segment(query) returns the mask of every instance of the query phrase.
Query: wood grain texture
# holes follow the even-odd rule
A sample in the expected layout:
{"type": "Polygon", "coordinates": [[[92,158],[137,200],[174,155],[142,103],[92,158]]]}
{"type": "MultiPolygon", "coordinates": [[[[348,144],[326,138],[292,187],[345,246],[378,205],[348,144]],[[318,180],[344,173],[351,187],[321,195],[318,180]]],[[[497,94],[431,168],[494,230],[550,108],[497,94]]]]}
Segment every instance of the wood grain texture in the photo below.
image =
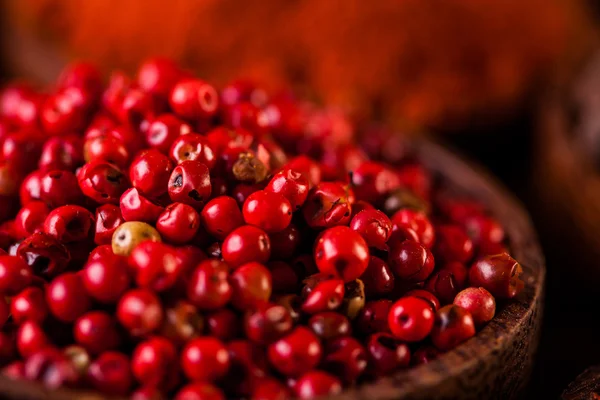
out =
{"type": "Polygon", "coordinates": [[[572,382],[569,385],[562,394],[561,399],[564,400],[596,400],[600,399],[600,364],[587,369],[572,382]]]}
{"type": "MultiPolygon", "coordinates": [[[[423,163],[437,175],[442,175],[451,187],[486,204],[491,213],[503,224],[508,235],[512,255],[523,264],[525,289],[517,298],[499,309],[496,317],[480,332],[473,338],[429,364],[401,371],[390,377],[346,391],[335,399],[358,400],[409,399],[510,399],[516,397],[528,379],[539,338],[544,290],[545,267],[544,260],[529,218],[518,203],[494,182],[492,178],[474,168],[438,145],[427,141],[413,142],[413,147],[423,163]]],[[[55,400],[88,399],[101,400],[100,396],[64,390],[49,393],[35,383],[24,384],[11,381],[0,377],[0,391],[5,399],[48,399],[55,400]]]]}

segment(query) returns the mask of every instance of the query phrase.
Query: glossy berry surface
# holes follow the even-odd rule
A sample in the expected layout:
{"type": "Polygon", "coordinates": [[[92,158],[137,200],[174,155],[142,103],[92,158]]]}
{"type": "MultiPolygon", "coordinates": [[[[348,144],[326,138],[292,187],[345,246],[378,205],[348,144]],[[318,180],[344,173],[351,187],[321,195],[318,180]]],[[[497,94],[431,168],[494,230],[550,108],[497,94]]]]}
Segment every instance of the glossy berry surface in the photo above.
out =
{"type": "Polygon", "coordinates": [[[321,235],[315,247],[314,253],[316,262],[319,269],[322,273],[331,274],[341,277],[346,282],[352,281],[362,275],[368,266],[369,260],[369,250],[367,244],[361,235],[347,227],[335,227],[327,230],[321,235]]]}
{"type": "Polygon", "coordinates": [[[399,300],[391,306],[389,313],[388,320],[389,327],[393,335],[401,340],[412,342],[423,340],[432,330],[434,323],[434,314],[427,302],[421,299],[414,297],[406,297],[399,300]]]}

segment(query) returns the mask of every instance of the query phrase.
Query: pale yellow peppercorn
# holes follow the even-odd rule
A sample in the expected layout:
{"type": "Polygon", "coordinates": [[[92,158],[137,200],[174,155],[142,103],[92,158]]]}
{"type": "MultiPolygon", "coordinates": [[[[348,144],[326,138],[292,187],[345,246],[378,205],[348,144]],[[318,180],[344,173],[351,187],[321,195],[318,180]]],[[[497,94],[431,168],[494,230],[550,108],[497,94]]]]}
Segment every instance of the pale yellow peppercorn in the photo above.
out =
{"type": "Polygon", "coordinates": [[[346,283],[345,288],[345,294],[343,302],[341,308],[341,312],[347,316],[351,320],[355,319],[363,308],[365,304],[365,300],[364,285],[360,279],[356,279],[356,280],[346,283]]]}
{"type": "Polygon", "coordinates": [[[124,223],[117,228],[113,234],[112,241],[112,249],[114,254],[128,256],[135,247],[142,242],[147,240],[156,241],[161,241],[161,237],[158,231],[153,227],[147,223],[134,221],[124,223]]]}

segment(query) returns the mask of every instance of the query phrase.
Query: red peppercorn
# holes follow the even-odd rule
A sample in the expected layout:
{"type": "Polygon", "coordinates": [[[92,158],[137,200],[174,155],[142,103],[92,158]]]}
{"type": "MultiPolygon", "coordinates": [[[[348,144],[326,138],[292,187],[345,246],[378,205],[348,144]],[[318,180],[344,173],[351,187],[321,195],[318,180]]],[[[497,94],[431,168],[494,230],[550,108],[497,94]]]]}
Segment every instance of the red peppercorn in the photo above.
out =
{"type": "Polygon", "coordinates": [[[164,58],[157,57],[145,60],[140,66],[137,72],[136,79],[137,83],[140,88],[156,97],[163,99],[167,99],[172,89],[185,73],[171,60],[164,58]]]}
{"type": "Polygon", "coordinates": [[[501,243],[505,237],[505,232],[501,225],[493,218],[478,214],[467,217],[464,221],[463,224],[467,233],[475,245],[479,248],[485,249],[501,243]]]}
{"type": "Polygon", "coordinates": [[[88,380],[95,389],[107,395],[116,396],[127,396],[133,383],[133,377],[130,369],[129,360],[125,354],[113,351],[109,351],[103,353],[95,360],[90,365],[87,372],[88,380]]]}
{"type": "Polygon", "coordinates": [[[274,304],[265,304],[260,306],[255,310],[248,312],[244,319],[244,327],[246,336],[251,340],[259,344],[268,344],[280,338],[286,334],[292,329],[293,325],[292,317],[286,308],[280,305],[274,304]]]}
{"type": "Polygon", "coordinates": [[[475,288],[473,287],[460,291],[455,298],[453,304],[457,306],[461,307],[470,313],[476,326],[481,326],[490,321],[495,316],[496,304],[494,297],[488,291],[483,288],[475,288]]]}
{"type": "Polygon", "coordinates": [[[48,314],[48,309],[43,289],[36,287],[28,287],[13,297],[10,304],[10,312],[13,321],[17,324],[21,324],[26,321],[32,321],[41,324],[46,318],[48,314]]]}
{"type": "Polygon", "coordinates": [[[436,228],[436,236],[437,236],[433,253],[443,261],[447,262],[451,262],[455,261],[463,263],[467,262],[473,257],[473,244],[467,235],[459,226],[451,225],[443,225],[436,228]]]}
{"type": "Polygon", "coordinates": [[[46,139],[42,132],[36,129],[24,129],[17,132],[9,134],[4,139],[0,151],[0,155],[4,161],[10,165],[15,171],[19,172],[21,176],[35,169],[36,163],[28,160],[38,160],[42,150],[43,144],[46,139]]]}
{"type": "Polygon", "coordinates": [[[336,275],[342,278],[345,282],[349,282],[361,276],[367,268],[369,261],[369,252],[367,244],[361,235],[347,227],[340,226],[328,229],[320,236],[315,246],[314,254],[317,265],[319,269],[322,273],[336,275]]]}
{"type": "Polygon", "coordinates": [[[14,256],[2,255],[0,258],[0,293],[7,295],[16,295],[30,284],[33,279],[33,272],[29,265],[19,258],[14,256]]]}
{"type": "Polygon", "coordinates": [[[165,338],[159,337],[153,337],[138,344],[134,350],[131,357],[131,369],[137,381],[144,385],[156,387],[167,391],[173,389],[178,383],[178,378],[179,370],[178,365],[177,352],[173,344],[165,338]]]}
{"type": "Polygon", "coordinates": [[[78,377],[75,369],[64,354],[61,351],[54,348],[48,347],[40,350],[32,354],[26,359],[24,368],[25,372],[25,377],[29,380],[36,380],[41,382],[46,388],[51,390],[56,389],[62,386],[73,385],[77,382],[78,377]]]}
{"type": "Polygon", "coordinates": [[[342,386],[339,380],[334,376],[322,371],[315,370],[306,373],[298,379],[294,387],[294,390],[297,397],[301,399],[312,399],[316,397],[327,396],[334,396],[340,394],[342,391],[342,386]]]}
{"type": "Polygon", "coordinates": [[[451,303],[458,292],[466,287],[468,270],[462,263],[455,262],[444,265],[440,270],[435,272],[430,276],[425,285],[425,288],[432,293],[435,294],[442,304],[446,304],[451,303]]]}
{"type": "Polygon", "coordinates": [[[270,256],[270,241],[268,235],[261,229],[250,225],[246,225],[237,228],[230,233],[224,240],[221,248],[223,259],[234,268],[250,262],[256,262],[263,263],[267,262],[270,256]]]}
{"type": "Polygon", "coordinates": [[[404,297],[394,303],[390,309],[388,319],[389,328],[394,336],[403,341],[414,342],[422,340],[430,333],[434,324],[434,314],[429,304],[425,301],[419,298],[413,297],[404,297]]]}
{"type": "Polygon", "coordinates": [[[84,165],[77,173],[77,179],[82,192],[86,196],[100,204],[118,204],[120,198],[123,193],[129,186],[127,178],[118,167],[107,162],[103,161],[93,161],[84,165]]]}
{"type": "Polygon", "coordinates": [[[229,267],[223,262],[213,259],[209,259],[201,262],[192,272],[187,284],[187,297],[190,302],[202,310],[213,310],[222,308],[228,303],[232,295],[232,287],[229,282],[229,267]]]}
{"type": "Polygon", "coordinates": [[[93,235],[94,215],[83,207],[71,205],[58,207],[49,213],[44,223],[44,232],[50,236],[53,237],[63,243],[78,242],[88,239],[93,235]]]}
{"type": "Polygon", "coordinates": [[[476,261],[472,266],[469,272],[469,282],[471,286],[478,287],[482,287],[490,292],[495,298],[513,298],[521,292],[524,287],[524,282],[519,278],[523,271],[521,265],[506,253],[484,257],[476,261]]]}
{"type": "Polygon", "coordinates": [[[200,216],[191,206],[181,203],[173,203],[166,208],[158,218],[156,223],[156,227],[164,240],[175,244],[184,244],[192,240],[196,234],[200,224],[200,216]]]}
{"type": "MultiPolygon", "coordinates": [[[[46,203],[51,209],[68,204],[82,204],[83,200],[82,190],[83,186],[80,190],[80,184],[74,174],[69,171],[52,170],[46,173],[41,177],[40,184],[40,199],[46,203]]],[[[83,194],[88,194],[83,191],[83,194]]]]}
{"type": "Polygon", "coordinates": [[[301,235],[299,229],[292,223],[283,230],[279,232],[269,234],[271,246],[271,255],[272,259],[288,260],[294,257],[301,241],[301,235]]]}
{"type": "Polygon", "coordinates": [[[84,143],[83,148],[84,158],[86,162],[97,161],[105,161],[115,165],[121,168],[124,168],[128,165],[131,155],[126,146],[122,141],[113,135],[108,134],[106,135],[88,139],[84,143]]]}
{"type": "Polygon", "coordinates": [[[50,341],[46,334],[40,325],[33,321],[26,321],[19,325],[16,335],[16,342],[18,351],[22,357],[26,358],[40,350],[51,345],[50,341]]]}
{"type": "Polygon", "coordinates": [[[207,166],[198,161],[192,160],[186,160],[177,165],[171,174],[168,183],[168,192],[172,201],[187,204],[199,210],[202,208],[206,201],[210,198],[211,190],[209,171],[207,166]]]}
{"type": "Polygon", "coordinates": [[[203,382],[195,382],[187,385],[180,389],[176,394],[174,400],[225,400],[225,397],[221,390],[211,384],[203,382]]]}
{"type": "Polygon", "coordinates": [[[292,210],[296,210],[302,207],[308,196],[309,188],[309,184],[307,178],[299,172],[296,171],[289,168],[284,168],[273,176],[273,177],[266,187],[265,190],[269,192],[278,193],[284,196],[291,203],[292,210]]]}
{"type": "Polygon", "coordinates": [[[188,302],[179,300],[172,306],[166,308],[165,313],[165,320],[160,332],[162,336],[173,342],[178,347],[183,345],[189,340],[201,335],[204,329],[204,317],[199,313],[197,308],[188,302]]]}
{"type": "Polygon", "coordinates": [[[127,292],[121,297],[117,306],[116,315],[119,321],[129,332],[133,336],[143,336],[148,334],[159,328],[163,320],[163,309],[160,301],[154,293],[146,289],[132,289],[127,292]]]}
{"type": "Polygon", "coordinates": [[[385,376],[398,369],[403,368],[408,366],[410,362],[410,351],[407,345],[401,342],[390,334],[384,333],[379,333],[371,335],[367,340],[366,349],[368,359],[369,373],[377,377],[385,376]]]}
{"type": "Polygon", "coordinates": [[[417,349],[414,353],[411,359],[412,364],[415,365],[427,364],[436,359],[441,353],[440,351],[433,346],[429,345],[425,345],[417,349]]]}
{"type": "Polygon", "coordinates": [[[432,253],[424,246],[412,240],[406,240],[391,247],[388,256],[388,262],[390,267],[396,276],[400,279],[413,282],[417,282],[424,281],[433,271],[435,263],[432,253]]]}
{"type": "Polygon", "coordinates": [[[49,285],[46,292],[46,300],[51,313],[58,319],[65,322],[73,322],[88,310],[91,306],[91,302],[89,297],[83,286],[83,283],[80,275],[73,273],[65,273],[53,279],[49,285]]]}
{"type": "Polygon", "coordinates": [[[263,304],[270,298],[272,291],[272,281],[270,272],[265,266],[257,262],[250,262],[245,264],[233,271],[230,277],[230,282],[232,290],[231,304],[239,310],[246,310],[256,308],[263,304]]]}
{"type": "Polygon", "coordinates": [[[146,142],[149,146],[156,149],[164,154],[168,154],[171,147],[175,140],[182,135],[190,134],[192,128],[187,124],[171,114],[162,114],[152,120],[144,133],[146,142]]]}
{"type": "Polygon", "coordinates": [[[170,94],[169,101],[171,107],[176,114],[185,119],[195,120],[202,119],[207,119],[213,116],[217,113],[219,104],[219,97],[217,92],[213,86],[199,79],[187,79],[178,82],[173,88],[170,94]]]}
{"type": "Polygon", "coordinates": [[[388,265],[384,261],[377,257],[371,256],[368,266],[360,278],[364,285],[365,293],[368,298],[383,296],[392,292],[394,288],[395,279],[393,274],[388,265]]]}
{"type": "Polygon", "coordinates": [[[138,286],[143,288],[147,288],[157,292],[161,292],[173,287],[182,273],[181,264],[177,256],[175,249],[161,242],[149,241],[144,241],[134,248],[129,256],[128,261],[133,277],[138,286]]]}
{"type": "Polygon", "coordinates": [[[38,163],[38,168],[43,171],[58,170],[66,170],[73,171],[78,167],[82,165],[84,160],[81,139],[76,135],[69,135],[64,137],[53,137],[46,141],[43,147],[38,163]]]}
{"type": "Polygon", "coordinates": [[[471,337],[475,335],[475,327],[473,319],[471,315],[467,310],[455,305],[447,305],[439,310],[436,314],[435,321],[431,334],[431,339],[434,345],[440,350],[445,351],[450,350],[471,337]]]}
{"type": "Polygon", "coordinates": [[[303,215],[308,225],[314,229],[321,229],[331,227],[338,225],[346,225],[350,222],[351,214],[351,203],[349,200],[347,192],[341,184],[333,182],[323,182],[311,189],[305,203],[302,208],[303,215]]]}
{"type": "Polygon", "coordinates": [[[317,337],[323,341],[327,341],[333,339],[344,336],[348,336],[351,332],[350,322],[347,317],[336,312],[327,311],[313,315],[309,320],[307,325],[317,337]]]}
{"type": "Polygon", "coordinates": [[[19,211],[15,217],[14,224],[14,233],[18,239],[23,239],[38,231],[42,231],[43,224],[49,212],[49,210],[45,203],[38,201],[31,201],[23,206],[19,211]]]}
{"type": "Polygon", "coordinates": [[[417,235],[419,239],[419,243],[428,248],[431,248],[435,239],[435,232],[433,226],[427,216],[423,212],[411,209],[402,209],[392,216],[392,222],[394,225],[394,229],[403,227],[412,229],[417,235]]]}
{"type": "Polygon", "coordinates": [[[152,224],[156,222],[159,217],[164,210],[164,208],[154,203],[140,193],[138,189],[134,188],[130,188],[123,193],[120,199],[120,213],[124,221],[136,221],[147,222],[152,224]]]}
{"type": "Polygon", "coordinates": [[[203,337],[194,339],[187,343],[181,354],[181,366],[184,373],[190,380],[197,381],[214,381],[225,375],[229,367],[230,362],[229,358],[229,354],[224,344],[215,338],[207,337],[203,337]]]}
{"type": "Polygon", "coordinates": [[[315,367],[321,359],[322,353],[322,349],[318,339],[315,334],[305,327],[297,327],[287,335],[268,346],[268,356],[269,360],[275,369],[286,376],[299,376],[309,371],[315,367]]]}
{"type": "Polygon", "coordinates": [[[245,200],[243,208],[243,215],[246,223],[260,228],[269,233],[278,232],[282,231],[290,224],[292,216],[292,208],[289,201],[281,194],[260,190],[253,193],[245,200]]]}
{"type": "Polygon", "coordinates": [[[103,353],[109,350],[113,350],[119,346],[121,339],[117,327],[116,322],[112,316],[105,312],[99,311],[93,311],[82,315],[74,322],[74,337],[77,343],[86,349],[90,353],[96,355],[103,353]]]}
{"type": "Polygon", "coordinates": [[[304,155],[300,155],[288,161],[284,168],[299,172],[306,178],[309,184],[309,189],[317,185],[321,182],[321,168],[317,162],[308,157],[304,155]]]}
{"type": "Polygon", "coordinates": [[[206,316],[207,322],[207,333],[211,336],[215,337],[223,341],[229,341],[239,336],[242,330],[239,316],[231,310],[227,308],[223,308],[210,313],[206,316]]]}
{"type": "Polygon", "coordinates": [[[21,206],[24,206],[33,201],[40,200],[41,198],[41,180],[45,172],[37,170],[29,174],[21,183],[19,191],[19,195],[21,206]]]}
{"type": "Polygon", "coordinates": [[[392,224],[389,218],[379,210],[372,209],[370,210],[364,210],[353,217],[350,223],[350,228],[359,233],[365,240],[368,246],[380,249],[385,249],[388,240],[392,232],[392,224]]]}
{"type": "Polygon", "coordinates": [[[358,330],[365,334],[370,334],[380,332],[390,332],[390,328],[388,322],[388,316],[393,303],[389,300],[379,300],[375,301],[368,301],[360,312],[356,320],[356,324],[355,325],[358,330]]]}
{"type": "MultiPolygon", "coordinates": [[[[116,303],[124,292],[129,288],[130,280],[127,270],[127,258],[113,254],[111,250],[109,254],[90,259],[81,272],[82,279],[84,287],[88,294],[97,301],[104,303],[116,303]]],[[[107,249],[110,250],[110,245],[107,249]]]]}
{"type": "Polygon", "coordinates": [[[376,203],[386,194],[400,186],[400,181],[398,175],[383,164],[376,162],[368,161],[363,163],[357,168],[353,170],[352,177],[352,184],[356,191],[359,200],[364,200],[371,203],[376,203]]]}
{"type": "Polygon", "coordinates": [[[156,199],[167,192],[167,186],[173,167],[172,163],[167,156],[154,149],[145,150],[138,154],[129,167],[129,175],[132,185],[140,191],[144,195],[151,199],[156,199]]]}
{"type": "Polygon", "coordinates": [[[313,314],[321,312],[334,310],[340,306],[341,306],[345,293],[344,282],[340,279],[327,279],[319,282],[312,288],[306,297],[302,305],[302,311],[308,314],[313,314]]]}
{"type": "Polygon", "coordinates": [[[216,155],[211,146],[207,138],[201,135],[194,133],[187,133],[175,138],[170,148],[169,153],[172,160],[177,164],[181,163],[188,160],[197,161],[202,163],[212,170],[216,163],[216,155]]]}
{"type": "Polygon", "coordinates": [[[111,204],[106,204],[96,208],[95,221],[95,231],[94,242],[99,245],[111,244],[114,231],[125,221],[121,214],[120,208],[111,204]]]}
{"type": "Polygon", "coordinates": [[[275,379],[267,378],[260,381],[252,393],[252,399],[257,400],[287,400],[291,398],[291,396],[286,386],[275,379]]]}

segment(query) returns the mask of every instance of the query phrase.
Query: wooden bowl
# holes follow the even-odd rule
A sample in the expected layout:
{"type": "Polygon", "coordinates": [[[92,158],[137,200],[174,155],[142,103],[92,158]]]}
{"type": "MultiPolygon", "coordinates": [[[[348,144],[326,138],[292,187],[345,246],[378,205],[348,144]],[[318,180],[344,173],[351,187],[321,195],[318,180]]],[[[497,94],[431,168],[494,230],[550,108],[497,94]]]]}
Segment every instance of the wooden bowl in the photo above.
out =
{"type": "Polygon", "coordinates": [[[564,400],[596,400],[600,399],[600,364],[587,369],[572,382],[568,386],[562,394],[561,399],[564,400]]]}
{"type": "MultiPolygon", "coordinates": [[[[346,391],[335,398],[340,399],[474,399],[508,399],[515,398],[528,380],[539,338],[544,288],[545,269],[544,260],[529,218],[520,205],[488,176],[475,169],[438,145],[428,141],[411,142],[417,156],[434,174],[443,176],[452,189],[478,200],[488,206],[489,210],[503,225],[508,235],[512,255],[521,262],[524,269],[525,290],[515,299],[499,309],[495,318],[473,338],[428,364],[401,371],[390,377],[346,391]]],[[[100,395],[72,391],[63,389],[51,392],[34,383],[20,383],[0,377],[0,398],[13,399],[103,399],[100,395]]]]}
{"type": "Polygon", "coordinates": [[[562,283],[570,287],[595,286],[600,282],[600,207],[600,122],[600,52],[597,52],[572,86],[567,89],[557,90],[547,96],[540,109],[536,132],[534,162],[531,183],[535,205],[534,216],[539,223],[538,229],[548,235],[547,242],[551,244],[552,258],[557,260],[557,265],[566,263],[570,267],[552,271],[562,283]]]}

